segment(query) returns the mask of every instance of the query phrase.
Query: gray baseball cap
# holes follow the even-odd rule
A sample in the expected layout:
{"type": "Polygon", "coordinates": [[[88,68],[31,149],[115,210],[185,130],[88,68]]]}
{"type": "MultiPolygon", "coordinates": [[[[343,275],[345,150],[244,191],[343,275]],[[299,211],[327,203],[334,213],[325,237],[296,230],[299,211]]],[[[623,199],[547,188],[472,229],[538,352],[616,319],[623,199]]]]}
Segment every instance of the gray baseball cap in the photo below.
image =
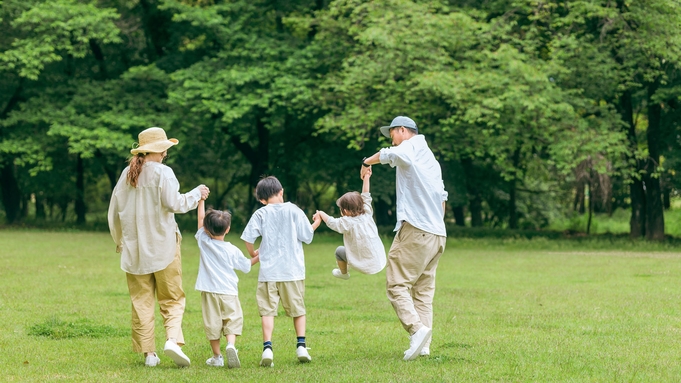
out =
{"type": "Polygon", "coordinates": [[[394,127],[398,127],[402,126],[413,130],[418,134],[418,128],[415,122],[411,118],[404,116],[399,116],[394,118],[389,126],[384,126],[380,128],[381,133],[386,137],[390,138],[390,129],[394,127]]]}

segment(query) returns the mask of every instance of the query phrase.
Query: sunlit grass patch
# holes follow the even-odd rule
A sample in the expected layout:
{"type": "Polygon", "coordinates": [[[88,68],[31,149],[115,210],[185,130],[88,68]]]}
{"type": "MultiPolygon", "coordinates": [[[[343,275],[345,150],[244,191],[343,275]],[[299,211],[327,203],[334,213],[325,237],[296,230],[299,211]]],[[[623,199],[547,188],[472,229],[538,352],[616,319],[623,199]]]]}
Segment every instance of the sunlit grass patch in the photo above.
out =
{"type": "Polygon", "coordinates": [[[87,338],[98,338],[119,337],[128,336],[131,331],[121,328],[116,328],[111,326],[92,323],[89,319],[79,319],[75,321],[65,321],[55,317],[51,317],[44,321],[30,326],[27,331],[28,335],[47,337],[52,339],[87,338]]]}

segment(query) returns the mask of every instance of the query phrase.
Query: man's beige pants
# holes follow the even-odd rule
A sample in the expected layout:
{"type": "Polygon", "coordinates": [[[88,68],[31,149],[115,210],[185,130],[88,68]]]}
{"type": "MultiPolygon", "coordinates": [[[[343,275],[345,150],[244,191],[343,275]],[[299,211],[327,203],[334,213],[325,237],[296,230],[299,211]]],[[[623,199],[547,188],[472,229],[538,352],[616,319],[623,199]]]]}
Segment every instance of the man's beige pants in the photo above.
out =
{"type": "Polygon", "coordinates": [[[175,258],[171,264],[163,270],[154,273],[142,275],[135,275],[127,273],[127,280],[132,306],[132,336],[134,352],[155,352],[155,294],[158,301],[166,332],[166,339],[175,338],[178,345],[185,345],[181,326],[185,307],[185,294],[182,287],[182,271],[181,266],[180,239],[178,238],[175,258]]]}
{"type": "Polygon", "coordinates": [[[435,289],[435,281],[437,265],[445,247],[446,237],[429,233],[416,228],[405,221],[396,235],[389,251],[386,274],[387,280],[387,296],[405,330],[412,335],[424,325],[432,329],[433,315],[433,300],[435,289]]]}

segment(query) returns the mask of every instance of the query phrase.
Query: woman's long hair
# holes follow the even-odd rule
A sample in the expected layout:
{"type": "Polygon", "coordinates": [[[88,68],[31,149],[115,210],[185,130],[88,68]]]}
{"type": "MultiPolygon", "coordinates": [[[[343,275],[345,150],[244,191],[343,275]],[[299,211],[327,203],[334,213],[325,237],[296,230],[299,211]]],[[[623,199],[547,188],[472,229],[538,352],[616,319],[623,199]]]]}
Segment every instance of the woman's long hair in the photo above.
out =
{"type": "Polygon", "coordinates": [[[127,175],[127,181],[132,187],[137,187],[138,179],[141,173],[144,162],[144,158],[145,154],[141,153],[133,156],[128,160],[130,168],[127,175]]]}

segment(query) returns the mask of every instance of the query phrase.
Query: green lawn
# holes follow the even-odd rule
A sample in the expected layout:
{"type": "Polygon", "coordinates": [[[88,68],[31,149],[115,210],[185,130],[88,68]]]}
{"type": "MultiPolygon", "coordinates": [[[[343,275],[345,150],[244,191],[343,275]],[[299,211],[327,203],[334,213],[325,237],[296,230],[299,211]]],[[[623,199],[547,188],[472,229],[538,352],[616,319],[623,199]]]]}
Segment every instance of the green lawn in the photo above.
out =
{"type": "MultiPolygon", "coordinates": [[[[109,235],[100,233],[17,231],[0,231],[0,324],[0,361],[3,381],[164,382],[201,382],[230,380],[271,382],[306,381],[390,381],[394,382],[441,381],[533,381],[618,382],[681,381],[681,338],[681,254],[669,245],[650,245],[644,242],[613,241],[483,240],[451,238],[438,270],[434,333],[430,357],[411,362],[401,361],[409,342],[385,296],[384,273],[372,276],[353,274],[349,282],[332,278],[333,251],[341,242],[340,235],[320,235],[305,249],[307,266],[308,345],[314,361],[302,366],[295,357],[295,337],[291,319],[281,315],[274,323],[275,368],[258,368],[261,349],[261,331],[254,297],[258,266],[250,274],[240,275],[240,295],[245,317],[244,335],[237,340],[242,369],[230,370],[205,366],[211,350],[203,332],[199,293],[193,289],[198,265],[198,250],[190,232],[183,241],[183,261],[187,308],[184,319],[185,351],[192,360],[192,367],[179,370],[165,355],[157,368],[144,368],[142,356],[132,352],[129,336],[130,307],[124,275],[109,235]]],[[[159,314],[156,339],[160,352],[164,337],[159,314]]],[[[229,239],[243,248],[237,237],[229,239]]]]}

